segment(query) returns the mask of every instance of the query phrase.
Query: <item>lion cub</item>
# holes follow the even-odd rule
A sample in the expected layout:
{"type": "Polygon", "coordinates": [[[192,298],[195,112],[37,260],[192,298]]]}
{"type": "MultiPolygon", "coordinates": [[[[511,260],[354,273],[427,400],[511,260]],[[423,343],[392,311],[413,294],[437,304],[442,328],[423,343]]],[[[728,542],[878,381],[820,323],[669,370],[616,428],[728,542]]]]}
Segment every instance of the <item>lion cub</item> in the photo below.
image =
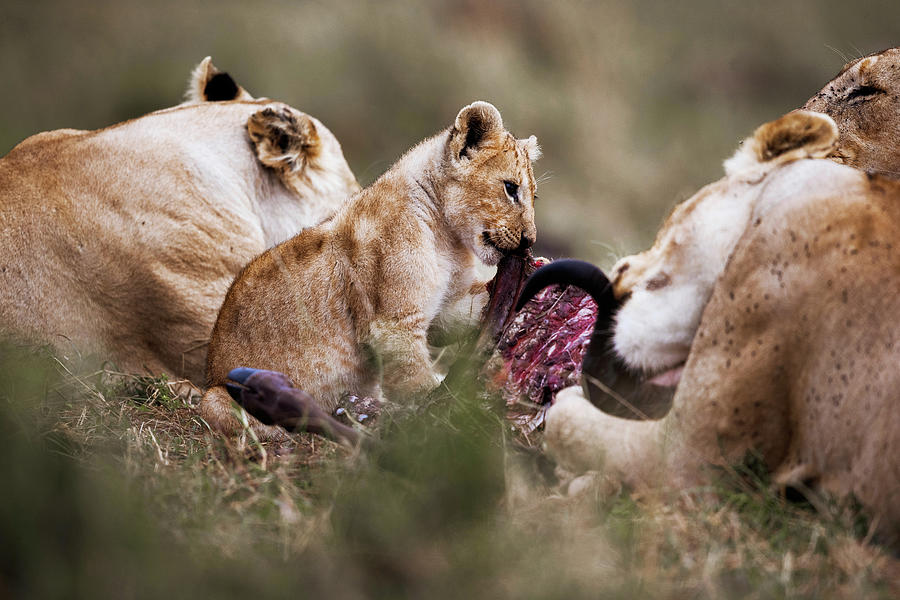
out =
{"type": "MultiPolygon", "coordinates": [[[[495,266],[504,252],[527,249],[535,240],[534,207],[535,182],[531,163],[541,155],[535,136],[520,141],[504,129],[500,112],[490,103],[476,102],[462,109],[451,127],[411,149],[396,164],[369,187],[354,195],[332,218],[263,253],[242,270],[230,288],[216,322],[209,347],[207,367],[208,389],[201,402],[201,414],[212,427],[232,432],[238,427],[224,383],[231,368],[245,366],[284,372],[329,411],[344,392],[376,396],[383,391],[392,400],[406,400],[437,385],[438,379],[432,368],[426,338],[430,324],[444,308],[482,287],[475,283],[476,261],[495,266]]],[[[278,437],[278,431],[254,422],[254,429],[264,437],[278,437]]]]}

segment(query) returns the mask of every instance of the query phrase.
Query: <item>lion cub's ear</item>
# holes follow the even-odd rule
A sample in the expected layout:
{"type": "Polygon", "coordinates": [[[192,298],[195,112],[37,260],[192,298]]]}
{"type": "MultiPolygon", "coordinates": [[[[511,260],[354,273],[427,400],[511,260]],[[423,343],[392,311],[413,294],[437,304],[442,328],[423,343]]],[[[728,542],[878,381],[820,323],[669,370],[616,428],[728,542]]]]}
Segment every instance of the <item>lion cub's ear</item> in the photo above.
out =
{"type": "Polygon", "coordinates": [[[836,124],[827,114],[798,110],[787,114],[776,120],[762,125],[756,129],[753,135],[744,141],[735,154],[724,163],[726,173],[730,175],[764,164],[771,165],[807,158],[825,158],[835,149],[839,134],[836,124]]]}
{"type": "Polygon", "coordinates": [[[268,107],[257,112],[248,119],[247,130],[259,160],[266,166],[288,173],[297,172],[318,155],[321,148],[320,139],[314,122],[310,117],[287,106],[268,107]]]}
{"type": "Polygon", "coordinates": [[[207,56],[192,72],[185,95],[187,102],[243,100],[251,100],[254,98],[249,93],[236,83],[230,75],[218,69],[211,61],[211,57],[207,56]]]}
{"type": "Polygon", "coordinates": [[[541,158],[542,154],[542,151],[538,143],[536,136],[532,135],[530,137],[524,140],[519,140],[519,143],[522,144],[530,161],[534,162],[541,158]]]}
{"type": "Polygon", "coordinates": [[[499,112],[492,104],[481,101],[477,101],[461,109],[451,130],[450,147],[454,159],[472,158],[479,150],[497,140],[504,131],[502,118],[499,112]]]}

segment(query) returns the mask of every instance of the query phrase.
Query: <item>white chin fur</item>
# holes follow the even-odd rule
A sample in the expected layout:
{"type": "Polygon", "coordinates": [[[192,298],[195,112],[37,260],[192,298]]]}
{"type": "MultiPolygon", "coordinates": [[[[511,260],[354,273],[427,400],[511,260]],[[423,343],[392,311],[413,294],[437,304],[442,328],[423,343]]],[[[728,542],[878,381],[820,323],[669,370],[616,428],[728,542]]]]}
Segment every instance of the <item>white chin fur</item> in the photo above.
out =
{"type": "Polygon", "coordinates": [[[503,255],[499,250],[487,244],[480,239],[476,239],[475,252],[479,259],[485,264],[489,266],[494,266],[498,264],[503,255]]]}
{"type": "Polygon", "coordinates": [[[698,327],[704,301],[695,287],[684,286],[661,291],[651,292],[637,289],[616,316],[616,324],[613,340],[615,350],[629,367],[645,372],[658,373],[682,363],[687,359],[691,343],[698,327]]]}

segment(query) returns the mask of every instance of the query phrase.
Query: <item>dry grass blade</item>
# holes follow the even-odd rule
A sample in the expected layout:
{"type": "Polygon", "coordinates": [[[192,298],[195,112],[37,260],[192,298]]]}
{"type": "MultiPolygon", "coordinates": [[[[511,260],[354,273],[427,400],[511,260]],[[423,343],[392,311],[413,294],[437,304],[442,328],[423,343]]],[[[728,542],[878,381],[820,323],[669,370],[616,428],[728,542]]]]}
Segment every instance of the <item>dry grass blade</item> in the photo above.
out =
{"type": "MultiPolygon", "coordinates": [[[[76,378],[64,372],[61,381],[40,391],[37,420],[19,419],[13,429],[33,431],[76,481],[92,481],[84,491],[56,496],[53,511],[77,510],[81,544],[103,544],[92,551],[106,557],[123,534],[134,540],[130,549],[115,550],[125,561],[141,555],[142,574],[120,569],[149,589],[215,589],[226,597],[249,591],[263,597],[301,588],[332,596],[396,597],[399,589],[416,596],[440,588],[475,597],[597,597],[772,597],[894,597],[898,590],[896,561],[877,546],[867,544],[851,510],[834,505],[830,517],[788,502],[740,467],[714,489],[639,497],[596,474],[569,488],[573,496],[559,495],[528,453],[513,452],[514,442],[500,443],[506,425],[482,398],[461,392],[454,402],[422,415],[408,412],[380,417],[381,444],[366,456],[352,456],[336,444],[300,435],[289,448],[214,436],[167,380],[99,372],[76,378]],[[104,534],[103,521],[129,523],[104,534]],[[111,507],[103,499],[112,489],[119,500],[111,507]],[[166,540],[167,551],[159,553],[153,540],[166,540]],[[102,521],[83,516],[102,509],[102,521]],[[190,567],[190,579],[173,561],[190,567]],[[126,533],[137,526],[148,534],[126,533]]],[[[39,464],[15,490],[24,499],[13,522],[0,515],[0,525],[27,521],[46,475],[39,464]]],[[[34,460],[13,441],[18,463],[34,460]]],[[[38,551],[42,557],[57,541],[46,541],[38,551]]],[[[98,587],[112,575],[104,573],[93,580],[98,587]]],[[[541,432],[533,432],[530,442],[539,446],[541,432]]],[[[16,480],[6,465],[5,478],[16,480]]]]}

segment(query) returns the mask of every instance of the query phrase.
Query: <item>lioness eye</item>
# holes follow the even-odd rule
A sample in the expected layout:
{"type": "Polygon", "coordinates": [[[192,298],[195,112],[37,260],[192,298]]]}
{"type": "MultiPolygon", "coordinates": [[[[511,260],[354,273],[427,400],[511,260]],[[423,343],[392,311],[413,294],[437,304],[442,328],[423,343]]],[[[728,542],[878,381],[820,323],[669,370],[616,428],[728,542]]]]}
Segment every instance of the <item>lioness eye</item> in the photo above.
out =
{"type": "Polygon", "coordinates": [[[508,181],[504,181],[505,189],[508,196],[512,199],[517,202],[519,201],[518,194],[518,184],[508,181]]]}
{"type": "Polygon", "coordinates": [[[849,92],[846,98],[848,101],[860,98],[866,98],[885,93],[884,90],[872,85],[860,85],[849,92]]]}

